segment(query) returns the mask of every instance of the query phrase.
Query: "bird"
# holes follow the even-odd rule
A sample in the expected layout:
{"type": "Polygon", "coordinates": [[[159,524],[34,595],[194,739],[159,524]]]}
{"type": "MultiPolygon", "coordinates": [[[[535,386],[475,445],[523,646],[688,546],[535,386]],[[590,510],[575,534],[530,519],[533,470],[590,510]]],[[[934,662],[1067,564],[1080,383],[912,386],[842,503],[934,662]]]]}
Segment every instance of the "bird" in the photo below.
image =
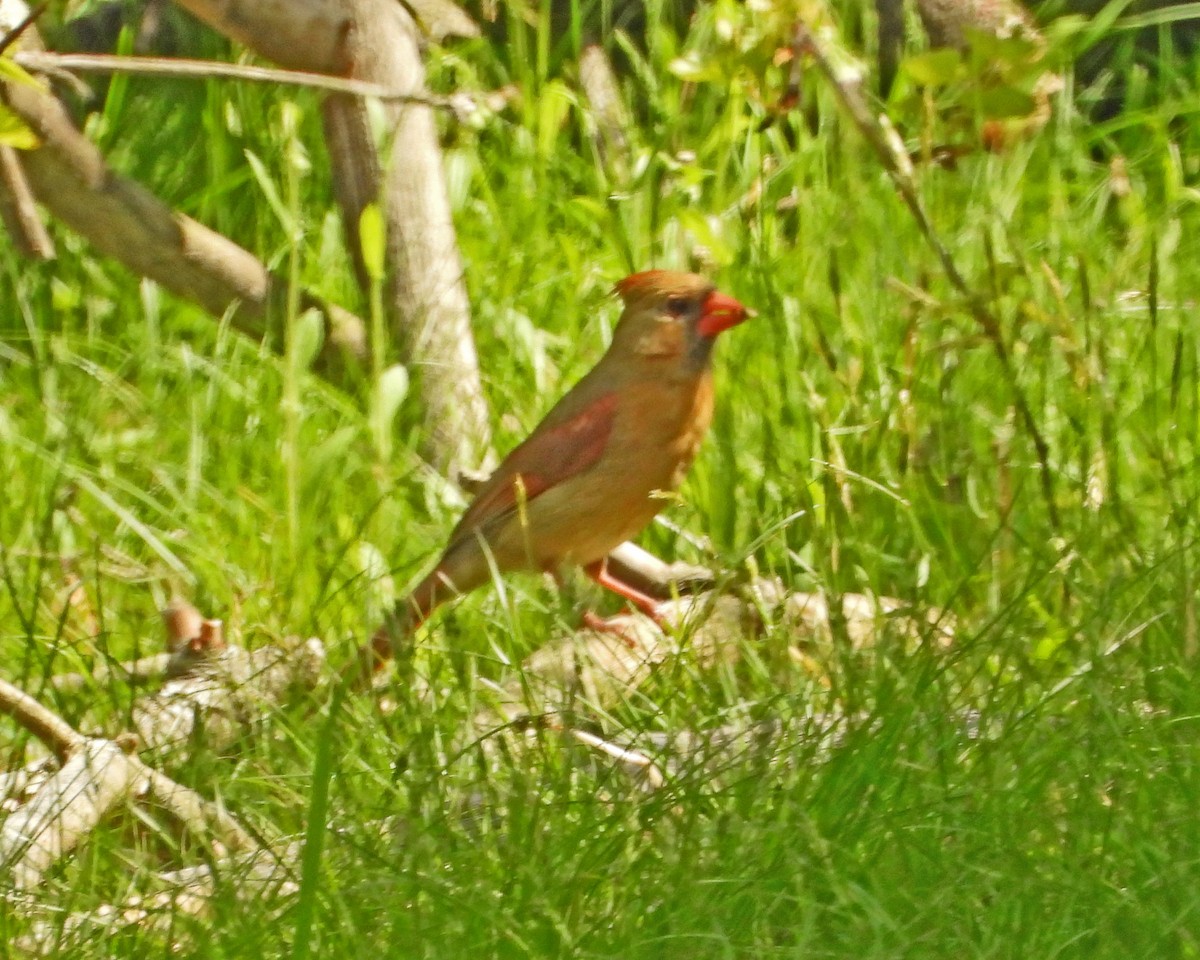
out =
{"type": "Polygon", "coordinates": [[[711,357],[716,336],[754,314],[700,274],[656,269],[631,274],[614,286],[624,305],[608,348],[596,365],[556,403],[524,441],[512,450],[480,488],[451,533],[436,565],[393,609],[362,654],[377,667],[442,603],[491,582],[495,572],[529,571],[557,572],[573,565],[657,620],[657,601],[609,573],[604,559],[613,548],[638,534],[668,502],[666,494],[680,487],[710,426],[715,406],[711,357]]]}

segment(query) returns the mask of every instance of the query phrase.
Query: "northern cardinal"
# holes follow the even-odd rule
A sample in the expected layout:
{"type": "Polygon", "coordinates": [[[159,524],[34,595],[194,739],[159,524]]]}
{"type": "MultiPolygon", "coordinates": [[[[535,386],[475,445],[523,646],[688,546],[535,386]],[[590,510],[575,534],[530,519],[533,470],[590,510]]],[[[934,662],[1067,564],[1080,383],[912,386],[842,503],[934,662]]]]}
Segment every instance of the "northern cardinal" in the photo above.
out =
{"type": "Polygon", "coordinates": [[[617,545],[637,534],[666,505],[662,493],[679,488],[711,423],[713,408],[711,353],[716,335],[747,318],[747,308],[699,275],[653,269],[632,275],[615,285],[625,305],[610,346],[597,365],[557,403],[522,444],[513,449],[482,487],[454,529],[436,567],[398,604],[365,653],[379,661],[389,657],[393,641],[405,636],[440,604],[489,582],[495,572],[523,570],[555,572],[564,565],[579,565],[592,578],[654,616],[656,601],[607,573],[604,557],[617,545]]]}

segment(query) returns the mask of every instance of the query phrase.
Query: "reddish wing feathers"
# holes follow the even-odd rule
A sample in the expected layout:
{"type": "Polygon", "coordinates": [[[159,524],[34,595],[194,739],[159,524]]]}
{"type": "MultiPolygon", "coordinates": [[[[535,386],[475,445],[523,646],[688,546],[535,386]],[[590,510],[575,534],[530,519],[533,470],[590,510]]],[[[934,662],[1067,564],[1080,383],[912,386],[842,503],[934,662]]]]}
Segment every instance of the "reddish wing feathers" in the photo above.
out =
{"type": "Polygon", "coordinates": [[[492,525],[513,511],[517,503],[517,477],[522,481],[526,503],[547,490],[589,469],[600,459],[607,445],[616,416],[618,397],[616,391],[603,394],[572,418],[552,427],[536,430],[508,456],[489,480],[461,519],[447,549],[447,554],[465,536],[492,525]]]}

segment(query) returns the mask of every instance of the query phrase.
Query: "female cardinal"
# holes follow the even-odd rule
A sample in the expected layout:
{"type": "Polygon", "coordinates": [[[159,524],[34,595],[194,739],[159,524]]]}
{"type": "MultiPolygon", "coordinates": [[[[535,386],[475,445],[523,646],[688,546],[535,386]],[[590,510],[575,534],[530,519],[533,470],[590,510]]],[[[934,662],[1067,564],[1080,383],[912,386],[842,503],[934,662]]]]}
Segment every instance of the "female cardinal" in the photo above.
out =
{"type": "Polygon", "coordinates": [[[660,492],[675,490],[681,483],[713,418],[713,391],[710,358],[715,336],[747,318],[747,308],[696,274],[653,269],[632,275],[615,285],[625,305],[610,346],[596,366],[557,403],[522,444],[515,447],[481,488],[455,528],[437,565],[394,610],[369,647],[378,661],[390,655],[392,642],[406,635],[443,602],[489,582],[494,572],[518,570],[552,571],[571,563],[653,616],[656,601],[607,573],[604,559],[613,548],[641,531],[666,503],[660,492]]]}

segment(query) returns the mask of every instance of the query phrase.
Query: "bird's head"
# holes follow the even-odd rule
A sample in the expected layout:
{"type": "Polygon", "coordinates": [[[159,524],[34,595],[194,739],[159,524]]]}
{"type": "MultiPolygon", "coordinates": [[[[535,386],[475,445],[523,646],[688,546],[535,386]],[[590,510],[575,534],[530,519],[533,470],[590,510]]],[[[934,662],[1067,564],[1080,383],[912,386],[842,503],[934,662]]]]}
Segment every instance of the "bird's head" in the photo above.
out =
{"type": "Polygon", "coordinates": [[[613,346],[649,358],[684,357],[700,365],[707,362],[713,341],[719,333],[742,322],[753,314],[736,299],[717,290],[711,282],[696,274],[663,270],[652,270],[633,274],[617,283],[615,291],[623,300],[625,309],[614,333],[613,346]]]}

